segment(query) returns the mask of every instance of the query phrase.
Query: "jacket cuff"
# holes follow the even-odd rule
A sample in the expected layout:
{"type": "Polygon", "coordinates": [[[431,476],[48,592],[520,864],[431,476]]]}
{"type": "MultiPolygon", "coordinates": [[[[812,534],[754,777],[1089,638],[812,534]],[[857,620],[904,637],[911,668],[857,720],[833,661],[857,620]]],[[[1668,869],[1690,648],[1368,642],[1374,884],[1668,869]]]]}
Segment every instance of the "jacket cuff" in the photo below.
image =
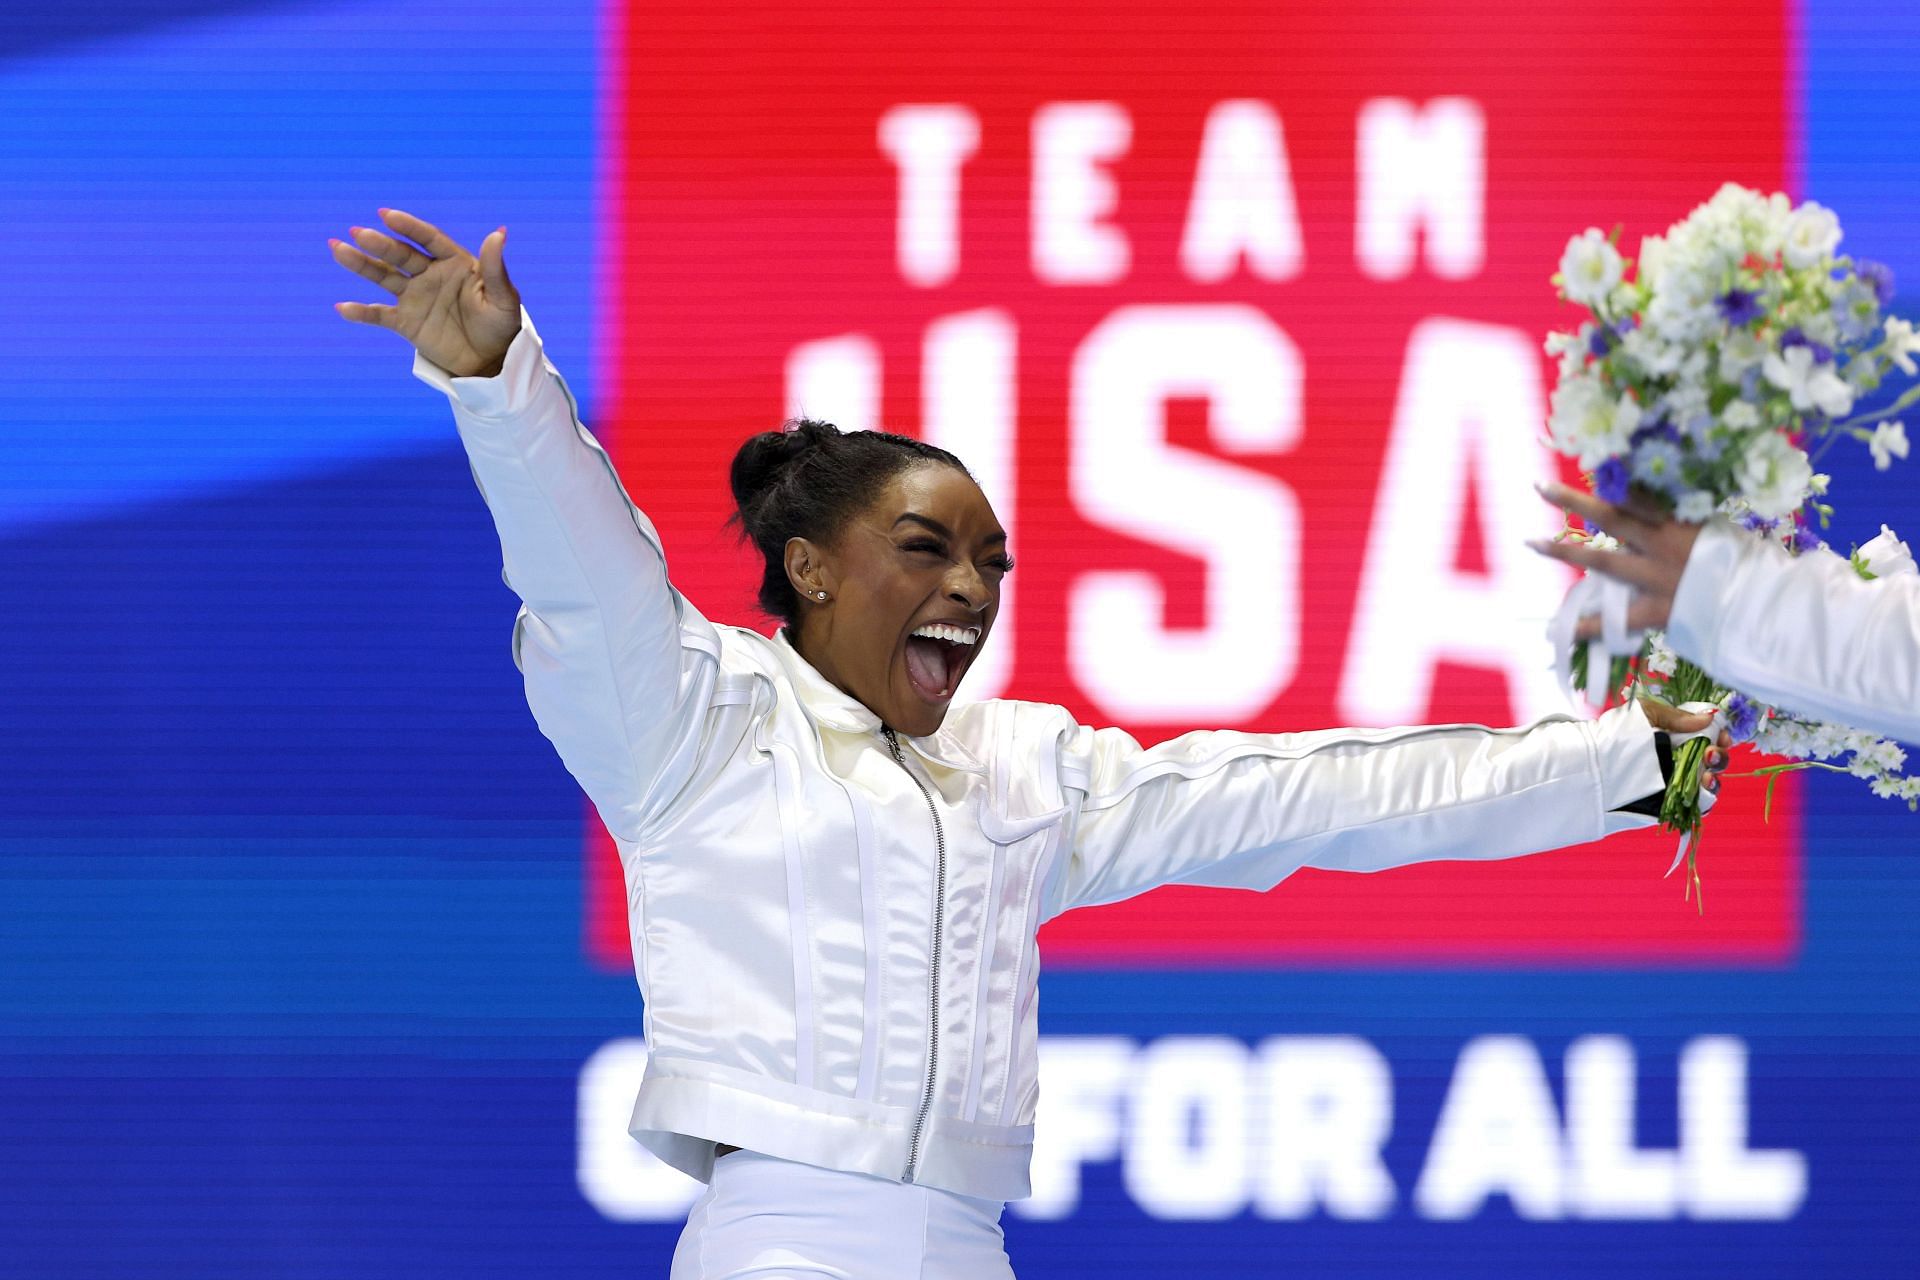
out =
{"type": "Polygon", "coordinates": [[[1649,826],[1651,819],[1627,807],[1647,797],[1664,793],[1666,781],[1656,743],[1656,732],[1636,699],[1608,711],[1588,726],[1595,752],[1600,791],[1603,828],[1606,834],[1649,826]]]}
{"type": "Polygon", "coordinates": [[[1614,812],[1631,813],[1658,818],[1664,802],[1666,788],[1671,786],[1674,766],[1674,756],[1670,735],[1662,731],[1655,731],[1654,740],[1663,780],[1662,789],[1632,802],[1618,807],[1614,812]]]}
{"type": "Polygon", "coordinates": [[[501,420],[526,411],[545,372],[542,345],[524,304],[521,309],[521,327],[507,350],[501,372],[492,377],[454,376],[416,350],[412,371],[415,377],[447,394],[472,416],[484,420],[501,420]]]}
{"type": "Polygon", "coordinates": [[[1714,518],[1701,527],[1674,595],[1665,634],[1668,646],[1677,653],[1709,671],[1718,660],[1717,643],[1725,612],[1723,600],[1736,568],[1752,537],[1722,518],[1714,518]]]}

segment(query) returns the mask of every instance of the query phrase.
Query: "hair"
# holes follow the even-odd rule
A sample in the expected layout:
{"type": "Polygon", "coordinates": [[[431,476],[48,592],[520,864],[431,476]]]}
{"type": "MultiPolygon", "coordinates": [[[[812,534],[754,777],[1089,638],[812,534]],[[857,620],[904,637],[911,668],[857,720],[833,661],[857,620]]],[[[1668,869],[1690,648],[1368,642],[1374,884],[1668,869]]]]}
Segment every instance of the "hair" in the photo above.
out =
{"type": "Polygon", "coordinates": [[[871,505],[887,482],[912,467],[934,463],[950,466],[971,478],[971,474],[954,454],[914,438],[880,431],[842,431],[827,421],[795,417],[778,429],[752,435],[740,446],[731,464],[729,479],[737,510],[729,521],[762,554],[764,569],[757,597],[763,611],[792,625],[799,615],[799,599],[785,568],[785,547],[790,538],[800,537],[822,544],[832,543],[853,515],[871,505]]]}

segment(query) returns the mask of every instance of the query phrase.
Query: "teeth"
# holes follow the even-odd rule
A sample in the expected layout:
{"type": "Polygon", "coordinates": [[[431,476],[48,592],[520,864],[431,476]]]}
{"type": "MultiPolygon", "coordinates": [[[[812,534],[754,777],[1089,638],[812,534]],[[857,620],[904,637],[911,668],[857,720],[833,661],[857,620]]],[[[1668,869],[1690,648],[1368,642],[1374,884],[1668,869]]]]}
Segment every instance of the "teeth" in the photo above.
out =
{"type": "Polygon", "coordinates": [[[964,628],[949,624],[928,624],[916,629],[911,635],[919,637],[932,638],[954,644],[971,645],[976,644],[980,633],[979,628],[964,628]]]}

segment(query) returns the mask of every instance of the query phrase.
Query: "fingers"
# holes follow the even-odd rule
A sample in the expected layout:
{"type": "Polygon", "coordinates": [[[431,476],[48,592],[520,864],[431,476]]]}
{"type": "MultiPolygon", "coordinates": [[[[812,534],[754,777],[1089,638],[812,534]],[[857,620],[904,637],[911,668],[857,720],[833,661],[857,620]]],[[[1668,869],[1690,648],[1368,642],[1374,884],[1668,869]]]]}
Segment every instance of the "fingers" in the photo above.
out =
{"type": "Polygon", "coordinates": [[[329,239],[335,260],[356,274],[373,282],[396,296],[404,290],[410,278],[382,260],[370,256],[356,247],[338,239],[329,239]]]}
{"type": "Polygon", "coordinates": [[[335,309],[343,318],[353,322],[391,329],[396,327],[398,310],[391,305],[348,302],[336,302],[335,309]]]}
{"type": "Polygon", "coordinates": [[[392,267],[411,275],[419,274],[435,260],[414,247],[371,228],[355,226],[349,229],[355,245],[392,267]]]}
{"type": "Polygon", "coordinates": [[[1630,493],[1627,505],[1611,504],[1592,494],[1556,482],[1536,487],[1536,491],[1548,502],[1580,517],[1588,527],[1603,530],[1629,545],[1637,545],[1639,538],[1665,520],[1664,514],[1652,508],[1643,496],[1630,493]]]}
{"type": "Polygon", "coordinates": [[[1709,750],[1704,760],[1703,790],[1717,794],[1721,783],[1721,774],[1730,764],[1730,736],[1723,731],[1719,745],[1709,750]]]}
{"type": "Polygon", "coordinates": [[[435,226],[397,209],[384,208],[379,211],[387,226],[421,245],[432,258],[439,259],[461,256],[471,256],[463,247],[435,226]]]}
{"type": "Polygon", "coordinates": [[[503,299],[511,297],[514,292],[504,264],[504,245],[507,232],[503,225],[483,239],[478,256],[478,266],[483,284],[489,293],[503,299]]]}
{"type": "Polygon", "coordinates": [[[1571,540],[1530,540],[1527,545],[1542,555],[1582,568],[1590,569],[1642,589],[1657,588],[1662,585],[1661,573],[1646,560],[1635,555],[1593,547],[1589,544],[1571,540]]]}

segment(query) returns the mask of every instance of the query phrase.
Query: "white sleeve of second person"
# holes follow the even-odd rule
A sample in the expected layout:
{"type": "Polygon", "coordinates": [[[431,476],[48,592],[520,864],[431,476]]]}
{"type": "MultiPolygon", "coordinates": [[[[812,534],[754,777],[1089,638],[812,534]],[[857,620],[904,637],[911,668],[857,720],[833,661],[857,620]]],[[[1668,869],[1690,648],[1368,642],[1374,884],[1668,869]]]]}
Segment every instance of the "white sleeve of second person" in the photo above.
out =
{"type": "Polygon", "coordinates": [[[1628,703],[1592,721],[1557,718],[1510,730],[1463,725],[1279,734],[1200,730],[1145,749],[1121,730],[1078,727],[1062,739],[1060,773],[1064,785],[1083,792],[1064,868],[1045,913],[1120,900],[1169,882],[1267,890],[1301,867],[1367,872],[1433,859],[1492,860],[1558,848],[1653,824],[1654,818],[1616,810],[1665,789],[1652,727],[1638,703],[1628,703]]]}
{"type": "Polygon", "coordinates": [[[702,708],[697,677],[718,653],[717,632],[670,583],[657,531],[630,499],[605,451],[581,422],[572,393],[545,355],[530,318],[523,308],[521,330],[512,341],[499,375],[457,378],[416,352],[413,374],[448,395],[471,469],[501,539],[504,581],[523,602],[515,621],[511,650],[536,721],[614,835],[632,839],[645,821],[664,766],[674,757],[702,708]]]}
{"type": "Polygon", "coordinates": [[[1826,551],[1794,556],[1773,542],[1716,519],[1701,529],[1676,592],[1666,633],[1669,646],[1728,686],[1786,711],[1920,743],[1920,575],[1907,574],[1868,581],[1859,577],[1846,559],[1826,551]]]}

